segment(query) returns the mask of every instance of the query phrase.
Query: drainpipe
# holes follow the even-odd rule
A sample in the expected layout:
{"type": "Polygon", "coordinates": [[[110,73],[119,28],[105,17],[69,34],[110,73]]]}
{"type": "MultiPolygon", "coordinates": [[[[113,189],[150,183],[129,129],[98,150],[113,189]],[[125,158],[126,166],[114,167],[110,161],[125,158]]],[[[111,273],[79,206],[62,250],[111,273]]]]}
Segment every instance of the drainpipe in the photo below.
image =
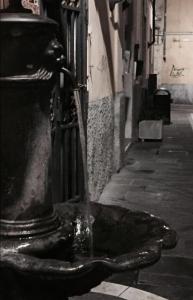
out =
{"type": "Polygon", "coordinates": [[[164,21],[163,36],[163,60],[166,61],[166,30],[167,14],[167,0],[165,0],[164,7],[164,21]]]}
{"type": "Polygon", "coordinates": [[[148,43],[148,47],[151,47],[155,42],[155,21],[156,11],[155,7],[156,3],[156,0],[153,0],[152,7],[153,5],[153,37],[152,41],[148,43]]]}

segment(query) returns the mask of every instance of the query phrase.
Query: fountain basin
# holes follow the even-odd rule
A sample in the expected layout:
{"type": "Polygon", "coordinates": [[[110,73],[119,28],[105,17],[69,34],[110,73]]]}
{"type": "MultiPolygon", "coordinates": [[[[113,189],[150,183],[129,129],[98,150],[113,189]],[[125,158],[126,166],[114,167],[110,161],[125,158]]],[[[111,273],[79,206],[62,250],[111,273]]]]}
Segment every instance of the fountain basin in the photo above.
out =
{"type": "MultiPolygon", "coordinates": [[[[169,225],[159,218],[144,212],[135,212],[123,208],[92,203],[91,205],[92,225],[92,239],[93,243],[92,256],[89,242],[82,250],[82,243],[87,243],[88,239],[84,230],[77,236],[77,224],[84,214],[85,210],[84,206],[72,204],[56,204],[55,209],[61,221],[60,234],[60,242],[56,246],[44,253],[33,254],[29,254],[25,247],[27,243],[27,239],[23,239],[23,249],[20,245],[15,252],[5,251],[1,253],[1,270],[3,281],[1,293],[1,300],[16,299],[26,300],[55,299],[59,300],[74,295],[80,295],[87,292],[106,278],[115,272],[122,272],[142,268],[159,260],[162,249],[168,249],[174,247],[177,241],[177,237],[175,231],[171,229],[169,225]],[[10,281],[13,281],[15,285],[14,291],[9,290],[10,281]],[[9,293],[14,293],[14,296],[9,293]]],[[[13,238],[10,242],[14,242],[13,238]]]]}

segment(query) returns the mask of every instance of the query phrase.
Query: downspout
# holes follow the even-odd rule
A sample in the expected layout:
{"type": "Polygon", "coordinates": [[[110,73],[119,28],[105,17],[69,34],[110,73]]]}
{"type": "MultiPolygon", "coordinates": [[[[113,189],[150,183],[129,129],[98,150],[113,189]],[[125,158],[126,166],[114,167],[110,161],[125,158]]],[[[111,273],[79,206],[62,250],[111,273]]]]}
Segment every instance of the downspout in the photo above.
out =
{"type": "Polygon", "coordinates": [[[165,0],[164,7],[164,21],[163,36],[163,60],[166,61],[166,30],[167,14],[167,0],[165,0]]]}
{"type": "Polygon", "coordinates": [[[152,7],[153,5],[153,37],[152,41],[148,43],[148,47],[151,47],[155,42],[155,24],[156,10],[155,5],[156,7],[156,0],[153,0],[152,7]]]}

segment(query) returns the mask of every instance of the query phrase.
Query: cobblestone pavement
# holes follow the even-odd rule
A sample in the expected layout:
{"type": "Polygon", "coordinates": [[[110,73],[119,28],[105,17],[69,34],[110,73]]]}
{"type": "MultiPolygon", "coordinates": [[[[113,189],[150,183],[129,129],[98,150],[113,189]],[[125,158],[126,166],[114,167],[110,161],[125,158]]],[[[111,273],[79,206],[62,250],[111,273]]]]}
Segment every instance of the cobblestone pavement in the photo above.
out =
{"type": "MultiPolygon", "coordinates": [[[[127,151],[125,165],[123,169],[118,173],[113,175],[111,180],[104,190],[99,203],[110,205],[117,205],[128,208],[132,210],[140,210],[147,211],[162,218],[168,223],[177,231],[179,239],[178,243],[175,249],[164,251],[162,257],[159,262],[152,266],[136,272],[129,272],[121,274],[116,274],[105,280],[113,284],[128,288],[124,291],[125,299],[139,300],[156,299],[154,295],[142,293],[138,290],[149,292],[158,295],[160,300],[164,298],[171,300],[193,300],[193,108],[185,106],[175,106],[172,112],[172,124],[164,127],[163,139],[161,142],[157,141],[151,141],[139,142],[135,144],[127,151]]],[[[118,294],[108,293],[107,283],[103,284],[99,288],[84,296],[73,298],[82,300],[97,299],[118,299],[118,294]]],[[[124,292],[121,292],[119,298],[120,299],[124,292]]]]}

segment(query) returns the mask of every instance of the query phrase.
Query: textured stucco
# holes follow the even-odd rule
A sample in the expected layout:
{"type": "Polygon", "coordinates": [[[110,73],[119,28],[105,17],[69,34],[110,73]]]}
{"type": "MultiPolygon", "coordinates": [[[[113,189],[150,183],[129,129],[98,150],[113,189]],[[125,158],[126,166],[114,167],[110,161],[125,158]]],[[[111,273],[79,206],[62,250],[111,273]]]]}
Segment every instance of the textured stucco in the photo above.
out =
{"type": "Polygon", "coordinates": [[[114,124],[113,101],[112,97],[107,97],[90,103],[88,109],[87,137],[88,151],[88,165],[89,185],[91,196],[91,201],[97,201],[104,187],[108,182],[113,170],[113,156],[114,128],[114,124]]]}

